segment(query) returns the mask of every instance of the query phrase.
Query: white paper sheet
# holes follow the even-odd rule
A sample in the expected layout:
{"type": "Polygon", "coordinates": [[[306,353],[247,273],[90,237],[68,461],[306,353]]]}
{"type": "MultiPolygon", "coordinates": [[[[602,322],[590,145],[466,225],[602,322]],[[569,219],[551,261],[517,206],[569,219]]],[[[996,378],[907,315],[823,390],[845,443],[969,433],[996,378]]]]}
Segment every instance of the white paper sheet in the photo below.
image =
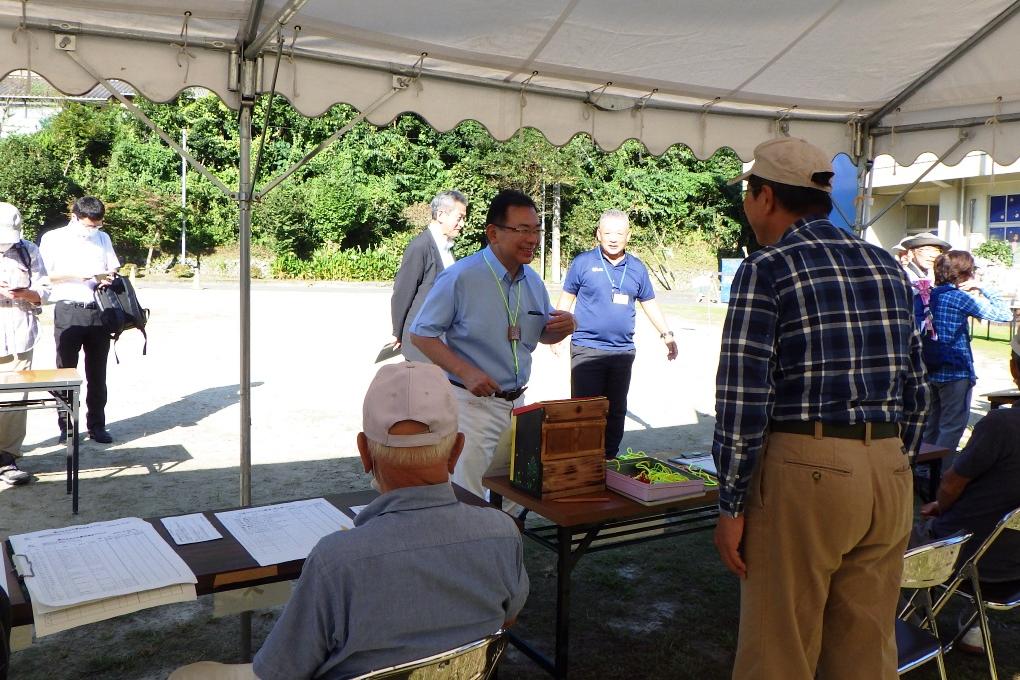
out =
{"type": "Polygon", "coordinates": [[[162,518],[161,521],[177,545],[182,545],[219,539],[223,537],[219,532],[203,514],[198,513],[179,516],[162,518]]]}
{"type": "Polygon", "coordinates": [[[16,554],[25,556],[31,568],[31,575],[24,576],[24,581],[34,603],[54,607],[68,606],[84,602],[132,594],[178,584],[193,584],[198,581],[192,571],[150,524],[138,518],[125,518],[116,520],[15,535],[9,539],[16,554]]]}
{"type": "Polygon", "coordinates": [[[322,537],[334,532],[353,528],[353,520],[323,498],[318,498],[301,501],[216,513],[216,517],[262,567],[306,558],[314,546],[322,537]]]}
{"type": "Polygon", "coordinates": [[[367,507],[367,503],[366,505],[351,506],[350,508],[352,512],[353,512],[355,516],[359,515],[362,510],[366,507],[367,507]]]}
{"type": "Polygon", "coordinates": [[[44,636],[94,622],[101,621],[153,607],[198,599],[194,584],[176,584],[161,588],[88,602],[68,607],[51,608],[33,601],[33,618],[36,636],[44,636]]]}

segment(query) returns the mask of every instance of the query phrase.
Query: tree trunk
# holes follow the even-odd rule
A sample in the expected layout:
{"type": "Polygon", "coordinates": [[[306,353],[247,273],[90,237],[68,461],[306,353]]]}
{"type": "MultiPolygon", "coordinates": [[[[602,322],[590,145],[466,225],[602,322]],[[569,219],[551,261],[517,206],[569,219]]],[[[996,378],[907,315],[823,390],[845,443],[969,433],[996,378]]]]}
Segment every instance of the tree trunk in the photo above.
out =
{"type": "Polygon", "coordinates": [[[560,242],[561,204],[560,183],[553,184],[552,208],[552,234],[550,258],[551,274],[553,283],[561,283],[560,252],[560,242]]]}

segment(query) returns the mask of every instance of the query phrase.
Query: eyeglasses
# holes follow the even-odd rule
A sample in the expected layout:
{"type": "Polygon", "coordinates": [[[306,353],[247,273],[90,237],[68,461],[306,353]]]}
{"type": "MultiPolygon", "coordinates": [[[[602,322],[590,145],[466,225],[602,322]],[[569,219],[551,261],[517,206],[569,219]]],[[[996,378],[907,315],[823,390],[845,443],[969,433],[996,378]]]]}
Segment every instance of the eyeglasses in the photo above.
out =
{"type": "Polygon", "coordinates": [[[496,227],[514,232],[522,236],[539,236],[544,234],[545,230],[541,228],[537,228],[529,225],[518,225],[514,226],[510,225],[506,225],[495,223],[491,223],[496,227]]]}

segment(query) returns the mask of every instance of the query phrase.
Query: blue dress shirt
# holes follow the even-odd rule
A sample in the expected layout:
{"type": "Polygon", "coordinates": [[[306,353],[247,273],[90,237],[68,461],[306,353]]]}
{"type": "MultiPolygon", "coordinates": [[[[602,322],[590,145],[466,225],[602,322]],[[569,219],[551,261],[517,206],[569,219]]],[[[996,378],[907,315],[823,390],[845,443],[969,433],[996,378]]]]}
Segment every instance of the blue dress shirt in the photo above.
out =
{"type": "Polygon", "coordinates": [[[439,337],[445,335],[445,342],[454,353],[472,363],[499,384],[501,390],[512,390],[525,385],[530,377],[531,357],[547,322],[552,308],[544,283],[536,272],[526,265],[522,265],[515,279],[511,280],[509,274],[489,247],[458,261],[439,275],[411,327],[411,333],[426,337],[439,337]],[[515,323],[521,327],[521,340],[517,344],[517,366],[515,371],[513,346],[508,337],[507,296],[511,314],[517,311],[520,294],[519,312],[515,323]]]}

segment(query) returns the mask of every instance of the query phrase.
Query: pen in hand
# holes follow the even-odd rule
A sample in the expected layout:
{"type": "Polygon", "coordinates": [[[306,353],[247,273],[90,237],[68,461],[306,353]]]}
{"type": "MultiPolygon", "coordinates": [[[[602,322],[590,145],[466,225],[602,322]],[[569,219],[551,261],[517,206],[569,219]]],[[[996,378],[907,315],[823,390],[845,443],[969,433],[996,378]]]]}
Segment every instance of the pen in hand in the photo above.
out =
{"type": "Polygon", "coordinates": [[[527,312],[529,315],[544,316],[543,312],[533,310],[530,310],[527,312]]]}

